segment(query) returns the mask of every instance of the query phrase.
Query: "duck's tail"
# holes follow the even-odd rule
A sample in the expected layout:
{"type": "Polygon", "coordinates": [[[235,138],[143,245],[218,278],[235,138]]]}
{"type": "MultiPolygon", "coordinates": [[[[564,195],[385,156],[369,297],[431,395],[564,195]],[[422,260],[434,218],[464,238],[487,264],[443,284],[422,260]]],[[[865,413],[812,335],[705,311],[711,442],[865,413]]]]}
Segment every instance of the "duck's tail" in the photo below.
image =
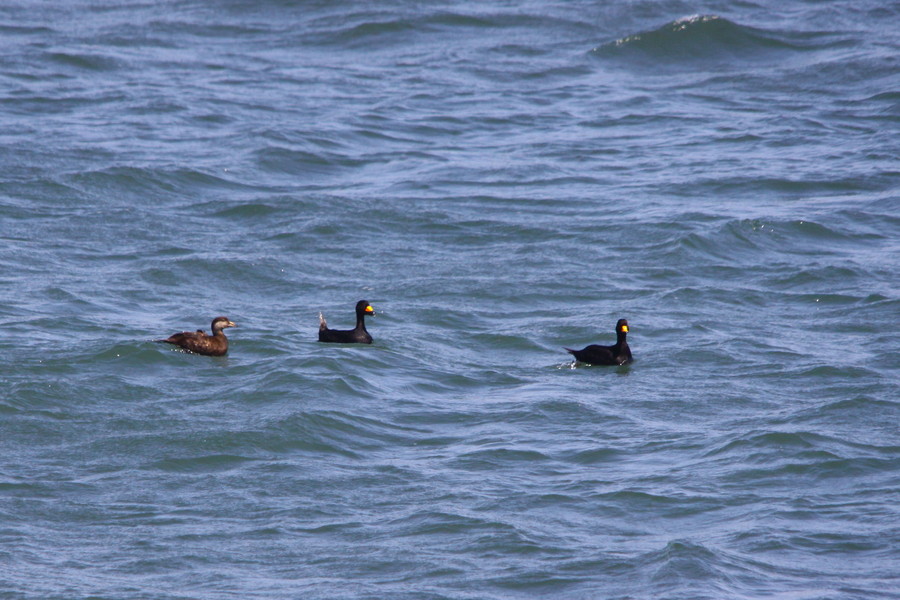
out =
{"type": "Polygon", "coordinates": [[[319,312],[319,327],[320,331],[327,329],[327,323],[325,318],[322,313],[323,312],[319,312]]]}

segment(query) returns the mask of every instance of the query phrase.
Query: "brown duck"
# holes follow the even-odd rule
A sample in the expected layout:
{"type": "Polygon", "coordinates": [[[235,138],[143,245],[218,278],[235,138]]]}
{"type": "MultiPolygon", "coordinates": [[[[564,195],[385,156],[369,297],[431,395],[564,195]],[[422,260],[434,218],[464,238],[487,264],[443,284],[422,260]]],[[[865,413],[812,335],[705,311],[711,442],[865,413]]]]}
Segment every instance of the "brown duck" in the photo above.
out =
{"type": "Polygon", "coordinates": [[[224,356],[228,350],[228,341],[222,330],[237,325],[224,316],[218,316],[211,322],[212,335],[207,335],[202,329],[195,332],[183,332],[174,334],[166,339],[156,340],[157,342],[173,344],[194,353],[211,356],[224,356]]]}

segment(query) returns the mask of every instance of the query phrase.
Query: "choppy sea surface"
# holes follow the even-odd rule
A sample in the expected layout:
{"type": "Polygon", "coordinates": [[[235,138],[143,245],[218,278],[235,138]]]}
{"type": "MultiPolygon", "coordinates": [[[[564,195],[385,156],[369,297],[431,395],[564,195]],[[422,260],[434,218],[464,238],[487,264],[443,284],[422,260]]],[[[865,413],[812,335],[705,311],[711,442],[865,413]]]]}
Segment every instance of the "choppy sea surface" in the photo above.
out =
{"type": "Polygon", "coordinates": [[[888,599],[900,592],[900,4],[873,0],[796,1],[434,2],[11,0],[0,5],[0,594],[3,600],[424,599],[888,599]],[[192,355],[152,341],[181,330],[206,329],[217,314],[237,321],[226,358],[192,355]],[[635,363],[618,368],[576,365],[562,348],[613,342],[616,319],[628,318],[635,363]],[[373,303],[372,346],[326,345],[316,341],[318,311],[335,327],[350,328],[358,299],[373,303]]]}

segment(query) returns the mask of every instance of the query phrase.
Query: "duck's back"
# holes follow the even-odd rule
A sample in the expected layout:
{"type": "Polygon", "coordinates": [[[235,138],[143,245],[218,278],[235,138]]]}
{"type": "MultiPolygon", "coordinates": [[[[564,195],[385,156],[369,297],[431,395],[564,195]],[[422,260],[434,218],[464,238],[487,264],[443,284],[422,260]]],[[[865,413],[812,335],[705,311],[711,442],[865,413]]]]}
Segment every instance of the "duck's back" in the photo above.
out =
{"type": "Polygon", "coordinates": [[[621,365],[632,361],[630,349],[626,343],[620,346],[614,345],[612,346],[590,345],[581,350],[577,350],[567,349],[577,360],[594,365],[621,365]]]}
{"type": "Polygon", "coordinates": [[[320,342],[339,343],[356,343],[371,344],[373,339],[369,333],[364,329],[344,330],[334,330],[326,328],[320,328],[318,338],[320,342]]]}
{"type": "Polygon", "coordinates": [[[201,331],[196,332],[184,332],[175,334],[166,339],[165,342],[176,345],[186,350],[199,354],[214,356],[221,356],[227,353],[228,345],[227,339],[223,336],[219,337],[207,335],[201,331]]]}

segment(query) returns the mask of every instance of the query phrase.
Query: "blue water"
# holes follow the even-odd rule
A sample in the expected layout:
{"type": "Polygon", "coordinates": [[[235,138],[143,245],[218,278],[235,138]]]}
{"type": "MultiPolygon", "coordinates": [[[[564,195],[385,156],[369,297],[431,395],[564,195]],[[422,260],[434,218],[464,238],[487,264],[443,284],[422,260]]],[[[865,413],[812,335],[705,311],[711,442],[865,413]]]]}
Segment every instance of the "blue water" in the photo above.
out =
{"type": "Polygon", "coordinates": [[[239,599],[900,599],[900,4],[871,1],[412,2],[13,0],[0,10],[0,599],[239,599]],[[181,330],[206,329],[217,314],[236,321],[227,358],[190,355],[152,341],[181,330]],[[562,348],[613,342],[616,319],[628,318],[635,363],[618,368],[576,365],[562,348]],[[358,299],[373,303],[372,347],[317,343],[318,311],[336,328],[349,328],[358,299]]]}

